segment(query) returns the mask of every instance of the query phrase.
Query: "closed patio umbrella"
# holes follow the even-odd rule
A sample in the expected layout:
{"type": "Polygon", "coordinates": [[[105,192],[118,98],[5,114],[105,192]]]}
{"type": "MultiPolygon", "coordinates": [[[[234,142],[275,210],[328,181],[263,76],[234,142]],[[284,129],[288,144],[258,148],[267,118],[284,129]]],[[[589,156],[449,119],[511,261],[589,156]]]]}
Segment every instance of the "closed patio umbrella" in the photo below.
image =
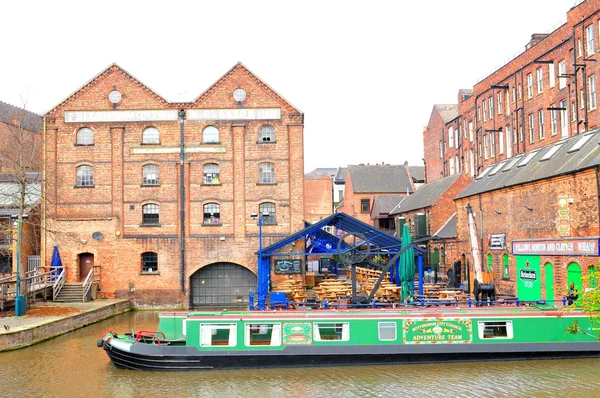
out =
{"type": "MultiPolygon", "coordinates": [[[[409,297],[413,296],[413,287],[412,283],[414,279],[415,269],[413,248],[411,247],[400,254],[400,278],[402,289],[402,303],[409,297]]],[[[405,224],[403,228],[401,240],[402,240],[401,250],[411,245],[411,239],[408,225],[405,224]]]]}

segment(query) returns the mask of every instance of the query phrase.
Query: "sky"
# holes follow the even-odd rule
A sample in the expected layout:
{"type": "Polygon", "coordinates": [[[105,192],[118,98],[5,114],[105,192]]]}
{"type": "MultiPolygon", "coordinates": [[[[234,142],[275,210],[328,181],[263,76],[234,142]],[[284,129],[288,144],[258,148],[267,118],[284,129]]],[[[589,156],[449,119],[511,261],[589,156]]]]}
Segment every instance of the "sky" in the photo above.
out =
{"type": "Polygon", "coordinates": [[[318,168],[377,163],[423,165],[423,129],[427,124],[434,104],[457,103],[458,89],[470,89],[480,80],[522,52],[533,33],[549,33],[566,21],[567,11],[578,2],[574,0],[506,0],[495,2],[484,0],[372,1],[283,1],[246,0],[242,1],[137,1],[133,0],[39,1],[2,1],[0,31],[2,46],[0,66],[0,100],[43,115],[114,62],[119,65],[168,101],[192,101],[239,61],[305,114],[304,138],[305,172],[318,168]]]}

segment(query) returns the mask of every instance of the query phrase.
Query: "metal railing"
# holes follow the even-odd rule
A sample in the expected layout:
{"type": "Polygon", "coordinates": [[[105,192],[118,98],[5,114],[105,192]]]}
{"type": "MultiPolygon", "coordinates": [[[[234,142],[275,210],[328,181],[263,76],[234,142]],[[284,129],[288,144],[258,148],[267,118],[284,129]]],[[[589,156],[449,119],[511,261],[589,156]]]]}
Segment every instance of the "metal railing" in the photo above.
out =
{"type": "Polygon", "coordinates": [[[82,299],[84,303],[85,301],[86,303],[88,295],[91,289],[92,285],[94,281],[94,269],[92,266],[92,268],[88,274],[83,284],[83,295],[82,299]]]}
{"type": "Polygon", "coordinates": [[[54,273],[52,277],[53,277],[53,298],[56,298],[60,292],[60,291],[64,285],[66,280],[66,273],[64,267],[52,267],[54,273]]]}
{"type": "MultiPolygon", "coordinates": [[[[25,277],[21,279],[20,283],[24,286],[24,295],[28,296],[35,295],[37,292],[53,286],[53,294],[57,293],[64,283],[64,276],[65,274],[64,267],[53,267],[50,271],[42,272],[38,269],[25,272],[25,277]]],[[[16,296],[16,274],[0,279],[0,310],[4,311],[6,304],[15,300],[16,296]]]]}

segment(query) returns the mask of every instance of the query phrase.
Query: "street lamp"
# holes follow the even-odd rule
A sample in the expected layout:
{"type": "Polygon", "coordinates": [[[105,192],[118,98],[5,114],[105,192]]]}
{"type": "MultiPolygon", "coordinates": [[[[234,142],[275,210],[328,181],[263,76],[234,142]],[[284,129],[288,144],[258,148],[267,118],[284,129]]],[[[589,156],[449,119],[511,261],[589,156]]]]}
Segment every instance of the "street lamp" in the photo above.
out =
{"type": "Polygon", "coordinates": [[[25,296],[20,295],[20,278],[21,256],[21,244],[22,222],[26,217],[20,216],[14,223],[14,225],[17,229],[16,257],[16,280],[15,303],[15,316],[21,316],[26,314],[26,300],[25,296]]]}

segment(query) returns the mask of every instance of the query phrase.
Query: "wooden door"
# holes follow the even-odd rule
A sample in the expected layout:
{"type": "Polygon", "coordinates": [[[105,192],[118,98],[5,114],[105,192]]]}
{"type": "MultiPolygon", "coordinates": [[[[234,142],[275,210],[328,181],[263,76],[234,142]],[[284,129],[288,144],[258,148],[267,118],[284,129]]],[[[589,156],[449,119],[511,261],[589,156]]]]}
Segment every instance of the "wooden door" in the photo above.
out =
{"type": "Polygon", "coordinates": [[[83,253],[79,255],[79,278],[80,282],[84,281],[88,274],[93,268],[94,264],[94,255],[90,253],[83,253]]]}

